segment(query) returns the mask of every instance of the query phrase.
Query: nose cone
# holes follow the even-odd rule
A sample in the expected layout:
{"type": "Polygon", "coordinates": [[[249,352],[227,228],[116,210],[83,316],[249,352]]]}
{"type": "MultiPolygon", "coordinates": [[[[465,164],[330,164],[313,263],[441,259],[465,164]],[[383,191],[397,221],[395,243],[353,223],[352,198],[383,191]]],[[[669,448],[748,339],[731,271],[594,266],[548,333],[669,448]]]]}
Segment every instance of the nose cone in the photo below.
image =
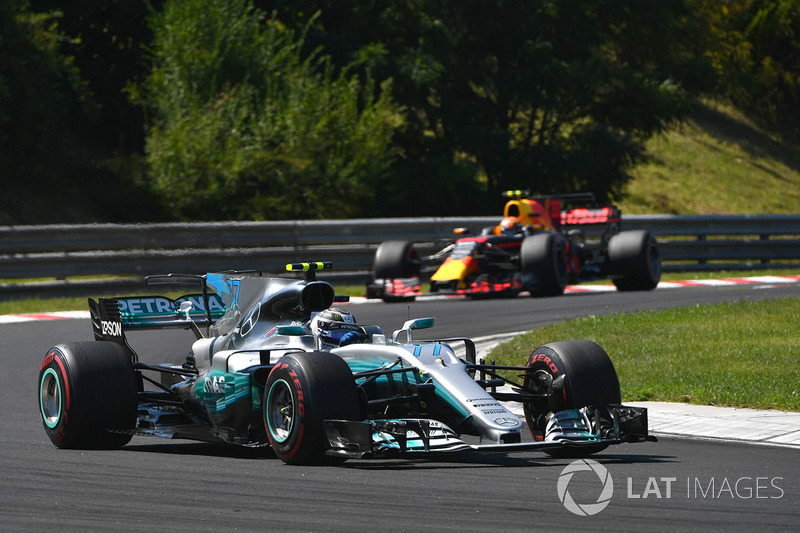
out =
{"type": "Polygon", "coordinates": [[[466,257],[458,259],[447,258],[431,278],[432,281],[451,281],[455,280],[459,281],[460,287],[464,289],[466,276],[478,270],[477,263],[473,257],[466,257]]]}

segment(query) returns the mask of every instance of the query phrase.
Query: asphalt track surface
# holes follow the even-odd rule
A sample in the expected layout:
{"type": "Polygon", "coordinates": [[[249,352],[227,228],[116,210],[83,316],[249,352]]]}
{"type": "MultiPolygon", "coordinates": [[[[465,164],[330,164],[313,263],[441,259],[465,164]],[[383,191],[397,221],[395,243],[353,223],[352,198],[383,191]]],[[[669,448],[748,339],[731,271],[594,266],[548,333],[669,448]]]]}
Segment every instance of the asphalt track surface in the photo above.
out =
{"type": "MultiPolygon", "coordinates": [[[[511,531],[592,529],[598,531],[795,531],[800,527],[800,463],[797,449],[717,441],[662,438],[656,443],[614,446],[591,458],[607,470],[614,490],[603,492],[604,482],[591,470],[561,475],[573,460],[552,458],[537,452],[486,455],[472,454],[433,460],[350,461],[337,467],[299,467],[285,465],[269,453],[219,445],[138,437],[122,449],[111,451],[57,450],[45,436],[37,410],[37,374],[42,357],[50,346],[64,341],[92,339],[88,319],[4,324],[0,328],[2,426],[0,433],[0,525],[1,531],[130,531],[148,529],[171,531],[440,531],[511,531]],[[561,496],[584,506],[607,500],[607,506],[592,516],[578,516],[567,510],[559,494],[559,478],[562,482],[561,496]]],[[[429,336],[474,336],[519,331],[576,316],[691,305],[695,303],[800,296],[800,284],[776,287],[763,286],[669,289],[645,293],[578,294],[557,298],[474,301],[452,300],[399,304],[367,303],[351,307],[361,322],[381,325],[388,334],[409,317],[434,316],[437,324],[429,336]]],[[[130,340],[145,362],[180,361],[191,338],[184,332],[137,332],[130,340]]]]}

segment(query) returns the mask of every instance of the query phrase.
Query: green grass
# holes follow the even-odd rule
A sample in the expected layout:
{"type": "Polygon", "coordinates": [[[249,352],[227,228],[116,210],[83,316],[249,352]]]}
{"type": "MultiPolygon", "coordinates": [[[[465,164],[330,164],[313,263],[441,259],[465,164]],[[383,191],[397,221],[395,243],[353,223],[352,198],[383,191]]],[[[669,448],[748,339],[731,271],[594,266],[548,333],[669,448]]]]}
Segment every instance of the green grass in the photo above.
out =
{"type": "Polygon", "coordinates": [[[716,271],[669,273],[662,273],[661,280],[666,281],[697,280],[734,278],[760,276],[782,276],[797,275],[800,271],[800,265],[792,269],[770,269],[758,270],[736,271],[716,271]]]}
{"type": "Polygon", "coordinates": [[[800,338],[796,322],[800,312],[800,299],[779,300],[703,305],[659,311],[586,317],[534,330],[495,348],[488,357],[503,365],[524,365],[532,349],[548,342],[570,339],[588,339],[600,344],[610,355],[619,376],[624,401],[662,401],[712,405],[800,411],[800,338]]]}
{"type": "Polygon", "coordinates": [[[707,102],[697,108],[686,122],[650,139],[646,146],[649,160],[631,170],[632,179],[626,190],[626,197],[616,203],[625,214],[800,214],[800,147],[780,140],[760,129],[732,109],[715,103],[707,102]]]}
{"type": "Polygon", "coordinates": [[[0,315],[33,313],[57,311],[63,311],[84,310],[88,309],[87,298],[53,298],[51,299],[32,299],[5,301],[0,302],[0,315]]]}

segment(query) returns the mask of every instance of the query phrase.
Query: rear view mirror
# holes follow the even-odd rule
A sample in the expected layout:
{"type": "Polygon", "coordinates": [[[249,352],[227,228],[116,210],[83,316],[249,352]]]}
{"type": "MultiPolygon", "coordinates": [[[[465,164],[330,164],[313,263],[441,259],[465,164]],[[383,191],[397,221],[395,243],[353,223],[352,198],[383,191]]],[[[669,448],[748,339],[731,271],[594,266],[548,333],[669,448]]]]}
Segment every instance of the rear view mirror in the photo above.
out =
{"type": "Polygon", "coordinates": [[[429,317],[427,318],[421,318],[409,320],[404,323],[401,329],[394,332],[392,338],[393,342],[397,342],[400,334],[404,332],[407,334],[407,342],[412,343],[412,337],[411,330],[426,329],[433,327],[435,318],[429,317]]]}

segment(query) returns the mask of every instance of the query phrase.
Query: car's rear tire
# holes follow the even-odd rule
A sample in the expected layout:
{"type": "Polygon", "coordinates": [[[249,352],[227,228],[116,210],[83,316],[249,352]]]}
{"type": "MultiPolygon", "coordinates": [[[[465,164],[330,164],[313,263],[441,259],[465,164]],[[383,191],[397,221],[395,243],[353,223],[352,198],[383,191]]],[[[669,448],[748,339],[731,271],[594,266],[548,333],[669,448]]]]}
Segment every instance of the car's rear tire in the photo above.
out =
{"type": "MultiPolygon", "coordinates": [[[[386,241],[380,244],[375,256],[373,268],[374,280],[381,280],[404,279],[419,277],[420,273],[420,258],[413,244],[407,241],[386,241]]],[[[415,294],[387,295],[384,286],[384,294],[380,297],[387,302],[406,302],[415,300],[415,294]]]]}
{"type": "MultiPolygon", "coordinates": [[[[550,413],[554,413],[568,409],[577,409],[588,406],[601,406],[621,403],[621,396],[618,378],[612,362],[604,349],[592,341],[574,340],[550,343],[538,348],[530,355],[527,363],[528,371],[523,382],[524,389],[538,389],[536,382],[538,373],[547,373],[554,379],[565,375],[563,393],[551,395],[549,399],[539,398],[523,403],[525,419],[535,440],[544,440],[547,418],[550,413]]],[[[574,456],[583,456],[598,452],[606,448],[606,444],[547,450],[550,455],[561,457],[574,456]]]]}
{"type": "Polygon", "coordinates": [[[657,242],[652,233],[646,230],[633,230],[620,233],[611,237],[608,243],[608,270],[617,289],[621,291],[653,290],[659,283],[661,275],[661,261],[657,242]]]}
{"type": "Polygon", "coordinates": [[[287,464],[318,464],[326,462],[325,451],[328,447],[324,423],[326,419],[361,420],[357,388],[351,370],[344,360],[335,355],[321,352],[307,353],[295,353],[284,356],[276,363],[266,382],[263,400],[263,416],[268,439],[277,456],[287,464]]]}
{"type": "Polygon", "coordinates": [[[136,421],[137,407],[137,395],[135,377],[129,353],[120,345],[112,342],[97,341],[61,344],[50,349],[41,366],[38,380],[40,413],[45,431],[52,442],[59,448],[88,449],[110,449],[123,446],[131,440],[136,421]],[[120,431],[129,433],[115,433],[111,431],[120,431]]]}
{"type": "Polygon", "coordinates": [[[413,243],[405,241],[385,241],[379,246],[374,259],[374,275],[376,279],[410,278],[419,275],[420,271],[420,260],[413,243]]]}
{"type": "Polygon", "coordinates": [[[522,283],[532,296],[555,296],[563,294],[567,284],[568,276],[568,269],[565,242],[559,235],[551,232],[545,232],[532,235],[525,238],[522,242],[520,249],[520,270],[522,283]]]}

